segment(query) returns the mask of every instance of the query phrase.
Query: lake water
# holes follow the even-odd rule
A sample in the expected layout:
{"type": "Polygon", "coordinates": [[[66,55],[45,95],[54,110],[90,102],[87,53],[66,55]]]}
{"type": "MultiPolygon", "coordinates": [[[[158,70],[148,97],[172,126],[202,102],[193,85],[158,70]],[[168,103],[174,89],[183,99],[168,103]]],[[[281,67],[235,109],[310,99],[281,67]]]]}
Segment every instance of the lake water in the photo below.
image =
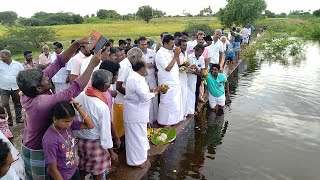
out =
{"type": "Polygon", "coordinates": [[[203,113],[201,118],[197,118],[186,127],[185,132],[178,136],[174,143],[164,154],[159,155],[145,179],[213,179],[222,180],[226,179],[239,180],[274,180],[316,180],[320,179],[320,72],[320,45],[316,42],[308,42],[306,46],[306,60],[283,65],[277,62],[262,62],[253,72],[241,71],[250,65],[241,65],[239,75],[232,78],[232,103],[225,108],[225,115],[218,117],[208,111],[203,113]]]}

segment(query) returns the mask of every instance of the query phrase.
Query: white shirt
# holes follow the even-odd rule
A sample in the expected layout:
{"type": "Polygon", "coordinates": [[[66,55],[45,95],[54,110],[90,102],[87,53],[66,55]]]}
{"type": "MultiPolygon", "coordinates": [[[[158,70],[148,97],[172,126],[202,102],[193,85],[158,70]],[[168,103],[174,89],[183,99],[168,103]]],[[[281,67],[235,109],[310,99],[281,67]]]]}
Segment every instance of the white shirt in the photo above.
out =
{"type": "Polygon", "coordinates": [[[73,57],[70,61],[72,62],[71,65],[71,72],[70,74],[78,76],[81,74],[81,69],[82,63],[86,61],[90,62],[90,61],[92,57],[92,55],[88,56],[90,57],[85,56],[81,51],[73,57]]]}
{"type": "Polygon", "coordinates": [[[190,65],[196,65],[199,71],[200,70],[205,68],[205,61],[203,56],[202,55],[197,59],[195,55],[195,53],[191,53],[193,54],[188,55],[188,60],[190,63],[190,65]]]}
{"type": "Polygon", "coordinates": [[[219,39],[215,44],[213,40],[212,44],[209,47],[208,52],[210,60],[210,63],[217,64],[219,64],[219,52],[224,52],[223,45],[223,44],[219,39]]]}
{"type": "MultiPolygon", "coordinates": [[[[118,75],[118,82],[123,82],[122,86],[125,88],[126,88],[126,85],[127,79],[129,75],[133,70],[132,71],[132,66],[128,58],[126,58],[120,62],[120,67],[118,75]]],[[[118,92],[117,96],[115,98],[115,103],[118,104],[123,104],[124,100],[123,99],[124,95],[122,93],[118,92]]]]}
{"type": "Polygon", "coordinates": [[[245,38],[248,38],[250,33],[250,30],[249,29],[244,27],[241,31],[241,35],[245,38]]]}
{"type": "MultiPolygon", "coordinates": [[[[66,80],[68,76],[69,72],[68,73],[67,69],[70,69],[70,64],[72,63],[67,63],[66,62],[65,67],[63,67],[52,77],[52,81],[55,83],[66,83],[66,80]]],[[[54,51],[51,55],[51,60],[52,58],[53,62],[57,60],[57,55],[54,51]]],[[[63,51],[59,54],[61,55],[63,52],[63,51]]]]}
{"type": "Polygon", "coordinates": [[[227,44],[228,46],[230,44],[229,40],[227,40],[223,43],[222,41],[223,46],[223,50],[226,51],[227,44]]]}
{"type": "Polygon", "coordinates": [[[21,63],[18,62],[13,60],[12,61],[9,65],[0,60],[0,89],[7,90],[15,90],[19,89],[18,84],[17,86],[16,78],[19,72],[24,69],[21,63]]]}
{"type": "MultiPolygon", "coordinates": [[[[80,71],[80,75],[78,76],[82,75],[89,65],[91,61],[91,58],[86,58],[81,65],[80,71]]],[[[99,61],[101,62],[93,69],[93,72],[99,69],[101,64],[103,61],[99,61]]]]}
{"type": "Polygon", "coordinates": [[[188,41],[187,44],[187,50],[186,48],[187,55],[192,53],[193,52],[193,48],[198,44],[197,41],[198,40],[194,40],[192,41],[188,41]]]}
{"type": "Polygon", "coordinates": [[[125,118],[123,119],[127,122],[149,122],[149,110],[151,103],[150,99],[151,100],[155,95],[154,93],[150,93],[149,87],[145,80],[145,78],[136,72],[132,71],[127,79],[126,90],[126,94],[124,97],[125,116],[130,117],[137,117],[135,118],[125,118]]]}
{"type": "Polygon", "coordinates": [[[21,155],[19,152],[9,140],[0,130],[0,139],[7,143],[10,149],[14,162],[12,163],[10,168],[6,175],[1,178],[1,180],[17,180],[24,179],[25,175],[24,167],[24,163],[21,155]],[[19,177],[20,175],[20,179],[19,177]]]}
{"type": "MultiPolygon", "coordinates": [[[[152,50],[151,49],[147,49],[147,53],[143,55],[145,62],[148,63],[155,64],[155,57],[156,53],[152,50]]],[[[155,68],[147,68],[148,76],[154,76],[155,74],[155,68]]]]}
{"type": "Polygon", "coordinates": [[[231,35],[233,31],[230,31],[228,34],[228,40],[232,39],[231,38],[231,35]]]}
{"type": "Polygon", "coordinates": [[[167,71],[165,70],[172,60],[174,55],[172,50],[169,50],[163,47],[161,47],[157,53],[156,56],[156,64],[158,71],[158,80],[160,85],[165,84],[179,84],[179,68],[176,61],[173,67],[170,71],[167,71]]]}
{"type": "MultiPolygon", "coordinates": [[[[83,129],[77,132],[78,133],[78,137],[84,139],[93,139],[91,140],[99,139],[100,141],[101,147],[107,150],[113,147],[113,144],[111,132],[111,126],[110,111],[107,105],[97,97],[91,97],[86,95],[85,92],[81,92],[76,98],[77,101],[81,104],[83,109],[87,112],[88,115],[91,119],[94,124],[94,128],[92,129],[83,129]]],[[[77,115],[79,115],[78,112],[77,115]]]]}
{"type": "Polygon", "coordinates": [[[187,54],[186,50],[183,54],[182,51],[179,56],[180,64],[181,66],[185,60],[186,62],[187,60],[187,54]]]}

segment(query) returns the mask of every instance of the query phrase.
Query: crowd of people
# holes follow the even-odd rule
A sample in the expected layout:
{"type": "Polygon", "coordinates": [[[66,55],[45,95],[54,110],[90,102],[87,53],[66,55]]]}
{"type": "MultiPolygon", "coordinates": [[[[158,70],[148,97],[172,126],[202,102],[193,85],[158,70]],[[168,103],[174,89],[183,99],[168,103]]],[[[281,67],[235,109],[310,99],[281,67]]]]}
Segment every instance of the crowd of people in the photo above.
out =
{"type": "Polygon", "coordinates": [[[199,29],[189,40],[189,34],[185,32],[176,32],[173,36],[166,32],[161,33],[161,42],[156,44],[144,37],[139,37],[131,46],[131,39],[119,40],[119,47],[114,47],[114,40],[109,40],[101,50],[95,54],[89,49],[87,38],[76,40],[65,50],[60,42],[53,43],[54,50],[51,54],[48,44],[42,47],[42,52],[37,62],[33,57],[31,51],[24,51],[25,62],[21,63],[13,60],[9,50],[0,50],[0,83],[2,107],[0,105],[0,128],[1,132],[0,147],[0,178],[15,179],[59,179],[69,180],[84,179],[90,173],[94,179],[104,179],[113,168],[112,163],[118,160],[117,150],[124,145],[126,152],[126,161],[129,166],[144,168],[149,165],[148,158],[149,141],[147,137],[147,126],[172,128],[186,118],[199,113],[198,102],[204,102],[204,92],[208,90],[210,107],[217,115],[221,115],[229,92],[227,78],[222,72],[223,68],[226,64],[233,65],[239,60],[239,52],[242,47],[246,47],[249,43],[249,37],[254,28],[246,26],[242,29],[234,27],[226,37],[224,30],[216,30],[212,36],[199,29]],[[14,136],[8,127],[13,125],[13,117],[11,113],[9,102],[10,96],[14,105],[16,123],[24,123],[21,154],[12,152],[14,148],[10,142],[14,136]]]}

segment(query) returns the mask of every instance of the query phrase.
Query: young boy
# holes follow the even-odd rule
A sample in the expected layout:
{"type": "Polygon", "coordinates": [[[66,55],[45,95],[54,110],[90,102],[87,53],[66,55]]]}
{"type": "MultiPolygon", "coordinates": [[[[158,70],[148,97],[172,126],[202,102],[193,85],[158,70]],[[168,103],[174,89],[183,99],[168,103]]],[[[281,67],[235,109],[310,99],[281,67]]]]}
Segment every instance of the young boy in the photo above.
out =
{"type": "Polygon", "coordinates": [[[219,73],[220,67],[220,65],[218,64],[213,64],[210,69],[210,71],[207,78],[206,79],[207,85],[209,92],[209,103],[211,110],[215,112],[217,115],[221,115],[223,114],[223,110],[225,103],[226,99],[225,94],[225,87],[227,87],[227,93],[229,96],[229,90],[228,86],[229,86],[227,79],[225,75],[221,73],[219,73]]]}

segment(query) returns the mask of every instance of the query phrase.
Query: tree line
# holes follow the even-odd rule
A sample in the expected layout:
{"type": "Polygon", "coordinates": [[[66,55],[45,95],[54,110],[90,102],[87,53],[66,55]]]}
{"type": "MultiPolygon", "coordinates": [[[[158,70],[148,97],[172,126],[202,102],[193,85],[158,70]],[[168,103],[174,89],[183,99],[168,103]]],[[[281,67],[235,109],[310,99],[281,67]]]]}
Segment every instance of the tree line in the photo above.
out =
{"type": "MultiPolygon", "coordinates": [[[[124,15],[119,14],[116,10],[100,9],[94,14],[82,16],[78,14],[67,12],[50,13],[44,12],[39,12],[35,13],[32,17],[28,18],[18,17],[17,13],[13,11],[8,11],[0,12],[0,23],[3,25],[10,26],[18,24],[25,26],[50,26],[55,25],[76,24],[80,24],[84,23],[86,19],[93,18],[116,20],[133,20],[142,19],[148,23],[152,18],[171,17],[166,14],[166,12],[156,9],[155,9],[148,5],[142,6],[138,8],[137,12],[124,15]]],[[[210,6],[201,10],[196,16],[215,16],[210,6]]],[[[184,10],[183,15],[188,17],[192,17],[194,16],[184,10]]],[[[179,14],[175,16],[180,16],[179,14]]]]}

